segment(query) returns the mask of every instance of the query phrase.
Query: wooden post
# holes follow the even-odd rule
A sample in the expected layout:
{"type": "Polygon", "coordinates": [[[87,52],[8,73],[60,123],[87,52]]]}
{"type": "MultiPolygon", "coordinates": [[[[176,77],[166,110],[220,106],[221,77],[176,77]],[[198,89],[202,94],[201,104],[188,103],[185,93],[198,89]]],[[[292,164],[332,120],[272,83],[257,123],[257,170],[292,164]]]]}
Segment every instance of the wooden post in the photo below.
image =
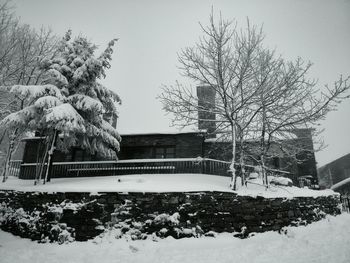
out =
{"type": "Polygon", "coordinates": [[[16,137],[17,130],[16,130],[9,136],[10,138],[9,146],[6,158],[5,168],[3,172],[3,181],[1,182],[6,182],[7,178],[8,178],[8,174],[10,162],[14,148],[14,140],[16,137]]]}
{"type": "Polygon", "coordinates": [[[50,182],[51,178],[52,165],[53,161],[53,155],[56,145],[58,135],[58,131],[56,130],[55,129],[52,141],[51,146],[48,152],[48,159],[46,172],[44,182],[45,185],[45,182],[50,182]]]}

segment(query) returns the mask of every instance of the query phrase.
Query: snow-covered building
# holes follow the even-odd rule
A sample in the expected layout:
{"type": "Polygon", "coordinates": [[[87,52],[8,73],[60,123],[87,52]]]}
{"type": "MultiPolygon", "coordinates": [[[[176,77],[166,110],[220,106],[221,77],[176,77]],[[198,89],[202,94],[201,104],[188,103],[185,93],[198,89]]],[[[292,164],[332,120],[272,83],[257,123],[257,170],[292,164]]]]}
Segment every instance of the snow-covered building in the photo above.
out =
{"type": "MultiPolygon", "coordinates": [[[[217,142],[211,138],[207,139],[207,133],[200,131],[195,132],[169,133],[155,133],[133,134],[128,134],[122,135],[121,150],[118,155],[120,160],[131,159],[150,159],[173,158],[194,158],[199,157],[227,161],[231,161],[231,142],[217,142]]],[[[298,178],[303,176],[311,179],[311,184],[317,184],[317,175],[315,158],[313,152],[309,153],[299,153],[299,159],[304,161],[297,162],[295,158],[287,157],[275,157],[268,159],[268,166],[274,169],[286,171],[298,178]]],[[[310,133],[300,131],[299,137],[294,140],[301,142],[312,142],[312,138],[305,135],[310,133]]],[[[251,147],[257,147],[256,143],[251,142],[251,147]]],[[[254,165],[254,162],[248,162],[247,165],[254,165]]]]}
{"type": "MultiPolygon", "coordinates": [[[[187,132],[123,134],[117,159],[120,160],[129,160],[152,159],[164,159],[195,158],[199,157],[227,161],[231,161],[231,144],[230,140],[218,140],[213,133],[215,129],[215,122],[211,121],[215,118],[215,114],[208,114],[205,112],[199,112],[200,118],[197,131],[187,132]]],[[[267,159],[267,165],[273,169],[283,170],[292,175],[295,181],[299,178],[307,178],[312,181],[311,184],[317,184],[317,175],[315,157],[313,151],[313,145],[311,131],[307,129],[293,130],[294,136],[289,143],[302,145],[305,150],[297,154],[296,158],[282,155],[278,146],[272,144],[271,151],[275,151],[274,157],[267,159]]],[[[78,147],[74,147],[67,153],[56,151],[53,157],[53,162],[86,162],[107,160],[96,154],[92,155],[78,147]]],[[[23,159],[23,163],[36,163],[36,154],[40,145],[41,138],[27,138],[23,159]]],[[[213,101],[215,94],[205,87],[198,87],[197,92],[199,99],[199,103],[206,104],[200,101],[213,101]]],[[[248,146],[253,149],[260,145],[255,141],[247,142],[248,146]]],[[[112,122],[116,126],[116,119],[112,122]]],[[[254,165],[253,161],[247,164],[254,165]]]]}
{"type": "Polygon", "coordinates": [[[350,178],[350,153],[349,153],[323,166],[318,169],[318,173],[320,186],[325,188],[329,188],[345,180],[350,178]]]}
{"type": "Polygon", "coordinates": [[[331,189],[344,195],[349,195],[350,197],[350,177],[347,178],[335,184],[331,187],[331,189]]]}

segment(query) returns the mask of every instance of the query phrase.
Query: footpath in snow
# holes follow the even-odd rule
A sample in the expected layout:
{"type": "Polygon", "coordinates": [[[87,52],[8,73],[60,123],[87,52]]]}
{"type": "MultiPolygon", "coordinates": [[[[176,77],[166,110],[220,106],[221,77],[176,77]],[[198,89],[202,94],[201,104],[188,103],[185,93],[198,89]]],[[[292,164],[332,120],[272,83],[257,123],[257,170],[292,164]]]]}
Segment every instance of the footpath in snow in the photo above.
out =
{"type": "Polygon", "coordinates": [[[62,245],[54,244],[41,244],[17,237],[5,232],[0,231],[0,263],[11,263],[15,262],[28,263],[54,263],[58,262],[73,263],[104,263],[117,262],[124,263],[134,262],[147,263],[166,263],[179,262],[184,263],[188,262],[211,263],[215,262],[266,263],[348,263],[350,259],[350,214],[343,214],[336,217],[329,216],[325,219],[307,226],[285,228],[286,233],[270,232],[262,233],[247,239],[234,238],[231,234],[220,234],[215,238],[206,237],[200,238],[188,238],[176,240],[172,238],[161,239],[156,242],[149,240],[129,241],[125,239],[116,239],[112,234],[86,242],[76,242],[62,245]]]}
{"type": "MultiPolygon", "coordinates": [[[[141,175],[132,175],[91,177],[69,178],[52,179],[48,184],[33,186],[33,180],[21,180],[11,176],[6,183],[0,183],[0,190],[36,191],[47,192],[143,192],[184,192],[207,191],[233,192],[229,187],[231,178],[227,177],[201,174],[145,174],[141,175]]],[[[336,194],[331,190],[312,190],[305,188],[282,186],[277,186],[271,185],[267,190],[260,182],[257,181],[247,184],[247,187],[242,187],[235,192],[240,195],[258,196],[262,196],[270,198],[279,197],[285,197],[289,198],[303,196],[326,196],[336,194]]]]}

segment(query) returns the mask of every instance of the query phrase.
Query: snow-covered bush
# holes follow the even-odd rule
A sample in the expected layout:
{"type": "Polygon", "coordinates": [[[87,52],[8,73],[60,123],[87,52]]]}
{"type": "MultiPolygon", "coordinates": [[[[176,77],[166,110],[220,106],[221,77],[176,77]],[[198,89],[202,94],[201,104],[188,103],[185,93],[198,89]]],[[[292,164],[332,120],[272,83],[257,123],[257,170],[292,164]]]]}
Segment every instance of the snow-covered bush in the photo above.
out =
{"type": "MultiPolygon", "coordinates": [[[[35,210],[31,212],[25,211],[23,208],[13,209],[9,207],[3,202],[0,206],[0,225],[1,229],[5,230],[22,237],[26,237],[41,242],[57,242],[61,244],[68,242],[72,242],[74,239],[74,229],[68,227],[64,224],[60,224],[54,221],[49,221],[47,217],[45,217],[44,213],[39,211],[35,210]]],[[[49,210],[57,212],[57,207],[54,207],[49,209],[49,210]]]]}
{"type": "Polygon", "coordinates": [[[59,223],[61,224],[54,224],[50,230],[50,234],[49,239],[52,241],[56,241],[60,244],[62,244],[74,241],[74,237],[72,235],[72,229],[67,227],[67,225],[63,223],[59,223]]]}
{"type": "Polygon", "coordinates": [[[158,215],[154,218],[153,223],[156,225],[172,225],[170,226],[178,225],[179,223],[180,216],[177,212],[172,215],[171,215],[165,213],[158,215]]]}
{"type": "Polygon", "coordinates": [[[84,202],[83,200],[78,203],[74,203],[70,201],[64,201],[59,204],[45,203],[41,204],[34,208],[29,208],[29,211],[22,208],[14,209],[13,205],[9,205],[9,201],[0,204],[0,228],[17,235],[44,243],[49,242],[57,242],[61,244],[78,240],[86,240],[94,237],[105,231],[103,224],[98,218],[104,218],[103,210],[95,200],[84,202]]]}
{"type": "Polygon", "coordinates": [[[146,213],[135,216],[135,211],[138,211],[137,205],[129,200],[126,200],[125,204],[121,205],[115,209],[115,212],[111,214],[111,219],[112,227],[106,229],[105,234],[112,233],[118,239],[122,237],[133,240],[140,239],[150,238],[153,240],[157,240],[157,238],[164,238],[170,236],[175,238],[192,237],[198,237],[204,234],[204,231],[198,226],[193,226],[187,222],[180,223],[181,216],[178,212],[172,213],[174,214],[164,213],[158,214],[146,213]],[[139,220],[135,219],[139,217],[139,220]]]}
{"type": "Polygon", "coordinates": [[[286,186],[293,186],[293,183],[291,179],[284,177],[280,176],[282,177],[273,177],[269,178],[270,180],[270,184],[286,186]]]}

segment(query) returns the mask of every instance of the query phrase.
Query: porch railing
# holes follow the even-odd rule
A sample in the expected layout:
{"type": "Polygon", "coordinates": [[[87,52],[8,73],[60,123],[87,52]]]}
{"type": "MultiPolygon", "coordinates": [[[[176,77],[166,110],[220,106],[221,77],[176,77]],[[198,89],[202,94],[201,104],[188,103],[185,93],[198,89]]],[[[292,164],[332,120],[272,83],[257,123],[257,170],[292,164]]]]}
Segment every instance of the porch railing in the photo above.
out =
{"type": "Polygon", "coordinates": [[[20,172],[21,164],[22,161],[20,160],[11,160],[9,164],[9,176],[13,176],[18,177],[20,172]]]}
{"type": "Polygon", "coordinates": [[[342,205],[342,210],[343,212],[347,212],[350,213],[350,194],[343,194],[345,195],[341,195],[340,198],[342,205]]]}
{"type": "MultiPolygon", "coordinates": [[[[102,175],[100,176],[114,175],[113,170],[116,166],[116,161],[91,161],[87,162],[54,162],[52,166],[51,174],[51,178],[77,177],[78,176],[97,176],[102,175]],[[87,174],[74,172],[72,171],[83,171],[88,169],[91,172],[87,174]]],[[[34,179],[36,174],[36,170],[39,164],[36,163],[22,163],[21,166],[19,178],[22,179],[34,179]]],[[[47,164],[45,164],[43,173],[45,173],[47,164]]]]}
{"type": "MultiPolygon", "coordinates": [[[[229,163],[217,160],[201,158],[180,158],[176,159],[137,159],[131,160],[109,161],[81,162],[53,162],[51,178],[75,177],[104,176],[115,175],[138,174],[149,174],[172,173],[200,173],[224,176],[228,176],[229,163]]],[[[22,163],[19,178],[22,179],[34,179],[35,177],[37,165],[36,163],[22,163]]],[[[46,168],[45,164],[44,171],[46,168]]]]}
{"type": "MultiPolygon", "coordinates": [[[[51,178],[78,177],[107,176],[116,175],[139,174],[155,174],[194,173],[209,174],[223,176],[230,176],[229,167],[231,162],[227,162],[213,159],[203,158],[176,158],[172,159],[139,159],[112,161],[99,161],[77,162],[53,162],[51,178]]],[[[19,176],[20,179],[34,179],[35,177],[37,165],[36,163],[22,163],[19,176]]],[[[269,170],[268,173],[272,173],[275,175],[284,176],[290,178],[294,181],[290,173],[276,170],[269,170]]],[[[254,170],[254,166],[248,165],[246,167],[246,172],[248,173],[254,170]]],[[[44,171],[46,168],[45,164],[44,171]]]]}

